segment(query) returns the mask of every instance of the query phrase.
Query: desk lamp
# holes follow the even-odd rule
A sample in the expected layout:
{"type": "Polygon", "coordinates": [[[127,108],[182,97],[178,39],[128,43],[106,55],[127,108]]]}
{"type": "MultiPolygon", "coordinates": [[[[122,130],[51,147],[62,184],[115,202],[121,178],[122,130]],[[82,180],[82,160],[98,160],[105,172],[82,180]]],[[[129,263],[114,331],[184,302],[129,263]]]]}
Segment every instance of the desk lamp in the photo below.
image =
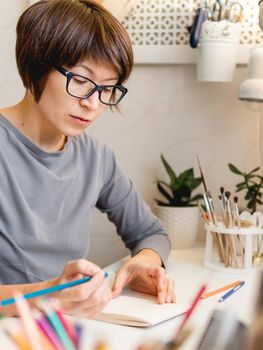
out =
{"type": "Polygon", "coordinates": [[[260,47],[253,50],[250,55],[248,66],[248,71],[246,80],[244,80],[240,86],[239,90],[238,97],[241,100],[252,102],[263,103],[263,47],[260,47]]]}

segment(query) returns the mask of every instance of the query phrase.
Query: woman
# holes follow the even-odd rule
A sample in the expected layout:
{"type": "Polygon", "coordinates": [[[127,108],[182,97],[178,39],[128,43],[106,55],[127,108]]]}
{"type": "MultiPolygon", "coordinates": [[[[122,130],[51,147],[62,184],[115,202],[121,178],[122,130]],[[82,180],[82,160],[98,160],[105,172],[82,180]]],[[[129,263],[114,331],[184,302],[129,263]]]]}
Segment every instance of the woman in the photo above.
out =
{"type": "MultiPolygon", "coordinates": [[[[122,84],[129,76],[134,62],[130,40],[122,25],[105,9],[91,0],[41,0],[26,10],[19,19],[17,26],[16,58],[19,72],[26,90],[25,97],[17,104],[0,110],[0,158],[1,162],[0,185],[0,278],[1,284],[0,299],[11,297],[13,289],[20,289],[23,294],[89,275],[93,277],[89,282],[57,293],[56,297],[61,300],[65,312],[69,314],[81,314],[87,317],[94,317],[112,298],[120,294],[126,284],[139,291],[157,295],[159,303],[174,302],[173,281],[166,278],[163,265],[169,253],[169,241],[158,221],[151,213],[117,162],[112,149],[83,132],[109,106],[116,106],[128,91],[122,84]],[[92,210],[97,206],[116,226],[118,233],[133,255],[118,271],[111,291],[99,267],[85,259],[88,249],[92,210]]],[[[17,313],[13,305],[0,310],[10,315],[17,313]]]]}

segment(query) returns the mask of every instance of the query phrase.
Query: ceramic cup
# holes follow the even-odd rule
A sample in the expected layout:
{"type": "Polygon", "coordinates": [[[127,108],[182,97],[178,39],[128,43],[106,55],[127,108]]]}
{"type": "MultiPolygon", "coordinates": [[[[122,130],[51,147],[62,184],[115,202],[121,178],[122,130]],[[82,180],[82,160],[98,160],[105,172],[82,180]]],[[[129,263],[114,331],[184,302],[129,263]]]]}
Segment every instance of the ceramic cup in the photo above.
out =
{"type": "Polygon", "coordinates": [[[231,22],[226,20],[220,21],[204,21],[201,28],[197,59],[197,81],[218,81],[220,82],[229,81],[233,79],[237,58],[239,44],[240,30],[240,24],[231,22]]]}

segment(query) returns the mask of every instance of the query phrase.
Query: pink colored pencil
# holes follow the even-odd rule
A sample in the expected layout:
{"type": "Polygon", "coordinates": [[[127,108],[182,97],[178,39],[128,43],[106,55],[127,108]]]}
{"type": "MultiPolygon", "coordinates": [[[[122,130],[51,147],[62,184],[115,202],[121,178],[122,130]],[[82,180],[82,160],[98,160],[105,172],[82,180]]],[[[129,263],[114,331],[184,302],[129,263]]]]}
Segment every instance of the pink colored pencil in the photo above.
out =
{"type": "Polygon", "coordinates": [[[28,303],[20,291],[16,290],[13,294],[15,299],[16,306],[18,310],[18,312],[21,318],[22,323],[24,327],[25,333],[30,344],[32,348],[32,349],[45,350],[42,345],[42,343],[39,331],[31,313],[30,308],[28,303]]]}
{"type": "Polygon", "coordinates": [[[35,309],[34,311],[33,309],[33,315],[36,322],[39,328],[45,337],[49,339],[50,343],[53,345],[54,349],[59,350],[64,350],[64,348],[59,339],[58,336],[53,328],[47,319],[45,315],[40,313],[40,311],[35,309]]]}
{"type": "Polygon", "coordinates": [[[179,335],[185,326],[185,325],[189,319],[196,307],[201,298],[201,297],[206,289],[206,284],[203,284],[198,291],[189,309],[184,316],[184,317],[179,327],[179,328],[176,333],[175,338],[179,335]]]}

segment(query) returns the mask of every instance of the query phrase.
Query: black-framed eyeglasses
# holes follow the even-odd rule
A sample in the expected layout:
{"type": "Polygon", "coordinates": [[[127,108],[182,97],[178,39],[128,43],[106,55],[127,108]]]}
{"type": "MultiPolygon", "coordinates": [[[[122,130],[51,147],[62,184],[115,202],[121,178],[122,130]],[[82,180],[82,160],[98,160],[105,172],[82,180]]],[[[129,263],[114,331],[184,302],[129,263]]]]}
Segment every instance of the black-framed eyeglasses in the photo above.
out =
{"type": "Polygon", "coordinates": [[[101,103],[112,106],[117,105],[126,94],[129,90],[127,88],[121,85],[98,85],[90,79],[81,75],[73,73],[62,67],[56,67],[56,70],[65,76],[67,80],[66,85],[66,90],[68,94],[76,98],[85,99],[89,97],[98,90],[99,95],[99,99],[101,103]]]}

